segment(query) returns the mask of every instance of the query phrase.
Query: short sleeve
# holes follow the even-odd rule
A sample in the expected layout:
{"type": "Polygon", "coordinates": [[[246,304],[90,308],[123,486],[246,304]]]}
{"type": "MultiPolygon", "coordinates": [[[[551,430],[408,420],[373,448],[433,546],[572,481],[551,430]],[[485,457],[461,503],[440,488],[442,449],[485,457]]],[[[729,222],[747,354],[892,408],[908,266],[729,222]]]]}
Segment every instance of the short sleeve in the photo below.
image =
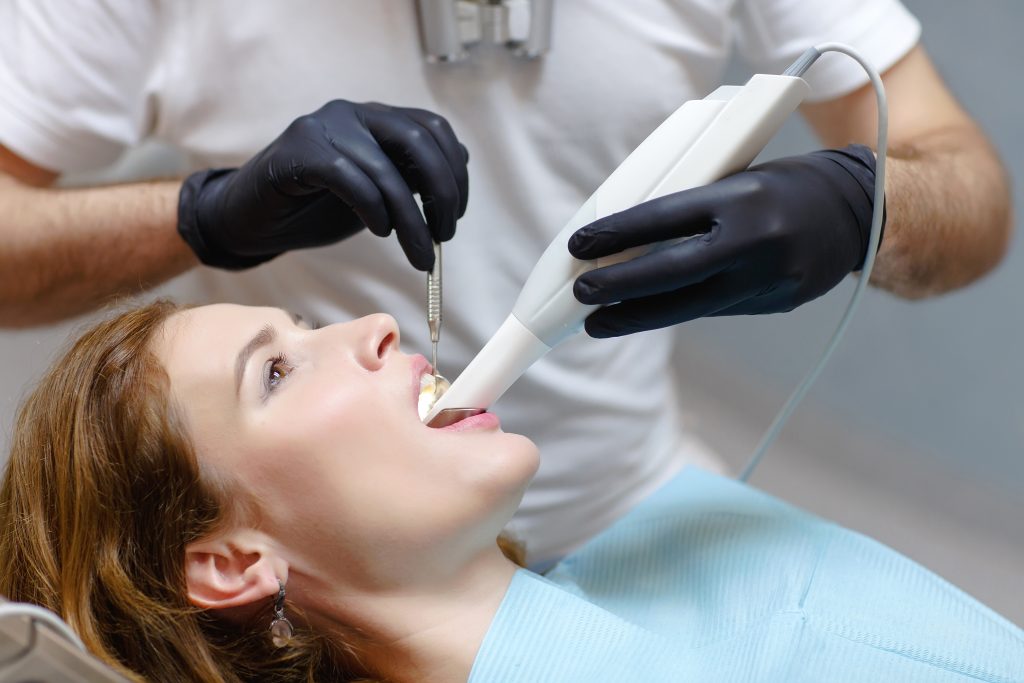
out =
{"type": "MultiPolygon", "coordinates": [[[[919,42],[921,30],[920,23],[898,0],[829,0],[825,2],[814,0],[739,0],[737,7],[737,49],[755,70],[768,73],[780,73],[808,48],[824,42],[839,42],[852,46],[880,72],[885,71],[909,52],[919,42]]],[[[813,89],[809,101],[830,100],[849,93],[868,82],[868,77],[857,63],[845,55],[825,53],[804,76],[813,89]]]]}
{"type": "Polygon", "coordinates": [[[9,0],[0,2],[0,143],[34,164],[59,172],[78,171],[103,166],[115,160],[127,147],[141,141],[153,123],[151,84],[158,46],[159,10],[156,0],[9,0]]]}

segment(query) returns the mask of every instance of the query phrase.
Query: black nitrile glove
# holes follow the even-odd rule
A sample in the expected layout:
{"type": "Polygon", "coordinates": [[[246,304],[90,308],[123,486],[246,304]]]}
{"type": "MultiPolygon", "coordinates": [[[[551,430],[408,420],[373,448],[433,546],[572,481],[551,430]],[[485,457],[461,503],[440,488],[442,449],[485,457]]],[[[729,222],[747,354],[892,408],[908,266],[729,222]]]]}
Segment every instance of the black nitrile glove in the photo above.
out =
{"type": "Polygon", "coordinates": [[[376,103],[358,104],[336,99],[309,115],[296,119],[274,142],[239,168],[201,171],[186,178],[179,196],[179,232],[204,264],[229,269],[242,269],[263,263],[286,251],[332,244],[357,232],[365,225],[377,236],[387,236],[394,228],[404,253],[415,268],[429,271],[434,261],[432,242],[449,240],[455,233],[456,220],[464,214],[468,198],[467,153],[444,118],[425,110],[393,107],[376,103]],[[417,207],[413,194],[420,193],[424,214],[417,207]]]}
{"type": "Polygon", "coordinates": [[[839,150],[828,150],[764,163],[711,184],[662,197],[599,220],[578,230],[569,240],[568,249],[578,259],[593,259],[619,252],[626,248],[689,236],[696,237],[628,261],[584,273],[574,283],[574,294],[581,303],[608,305],[590,314],[585,330],[593,337],[612,337],[669,326],[705,316],[774,313],[788,311],[827,292],[852,271],[860,269],[866,256],[873,206],[875,158],[871,150],[858,144],[839,150]]]}

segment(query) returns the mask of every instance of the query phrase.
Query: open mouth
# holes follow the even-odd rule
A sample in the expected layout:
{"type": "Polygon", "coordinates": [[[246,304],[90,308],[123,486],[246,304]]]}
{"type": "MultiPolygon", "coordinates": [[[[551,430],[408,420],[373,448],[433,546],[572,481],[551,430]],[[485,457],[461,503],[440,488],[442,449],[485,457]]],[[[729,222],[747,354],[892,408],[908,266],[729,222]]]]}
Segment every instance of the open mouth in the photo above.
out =
{"type": "MultiPolygon", "coordinates": [[[[414,359],[414,388],[418,415],[421,422],[425,419],[436,402],[450,386],[446,379],[435,374],[431,366],[421,355],[414,359]]],[[[473,429],[488,429],[500,427],[500,422],[496,416],[481,409],[467,408],[453,408],[440,411],[427,425],[432,428],[449,431],[461,431],[473,429]]]]}

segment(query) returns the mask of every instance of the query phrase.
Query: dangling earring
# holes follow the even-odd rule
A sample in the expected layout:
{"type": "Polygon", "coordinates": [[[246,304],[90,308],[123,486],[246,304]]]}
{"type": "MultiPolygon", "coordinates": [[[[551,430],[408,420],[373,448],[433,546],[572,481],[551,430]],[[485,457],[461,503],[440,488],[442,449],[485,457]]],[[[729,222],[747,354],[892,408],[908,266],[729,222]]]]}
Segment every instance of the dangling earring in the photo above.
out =
{"type": "Polygon", "coordinates": [[[291,623],[285,616],[284,606],[285,598],[285,585],[278,579],[279,587],[279,592],[275,598],[273,610],[275,615],[270,627],[271,639],[272,643],[275,647],[280,648],[287,646],[293,636],[293,627],[291,623]]]}

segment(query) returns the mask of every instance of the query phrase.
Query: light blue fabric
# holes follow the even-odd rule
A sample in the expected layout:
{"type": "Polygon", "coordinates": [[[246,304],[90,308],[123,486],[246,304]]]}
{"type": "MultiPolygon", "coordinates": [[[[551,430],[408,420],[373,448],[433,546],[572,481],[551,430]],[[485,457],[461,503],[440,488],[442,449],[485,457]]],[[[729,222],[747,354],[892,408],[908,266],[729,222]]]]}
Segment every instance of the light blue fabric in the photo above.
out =
{"type": "Polygon", "coordinates": [[[1024,682],[1024,632],[923,567],[874,541],[817,518],[737,482],[688,468],[611,528],[557,565],[545,578],[523,569],[516,575],[480,649],[470,677],[470,683],[602,682],[767,681],[776,682],[1024,682]]]}

